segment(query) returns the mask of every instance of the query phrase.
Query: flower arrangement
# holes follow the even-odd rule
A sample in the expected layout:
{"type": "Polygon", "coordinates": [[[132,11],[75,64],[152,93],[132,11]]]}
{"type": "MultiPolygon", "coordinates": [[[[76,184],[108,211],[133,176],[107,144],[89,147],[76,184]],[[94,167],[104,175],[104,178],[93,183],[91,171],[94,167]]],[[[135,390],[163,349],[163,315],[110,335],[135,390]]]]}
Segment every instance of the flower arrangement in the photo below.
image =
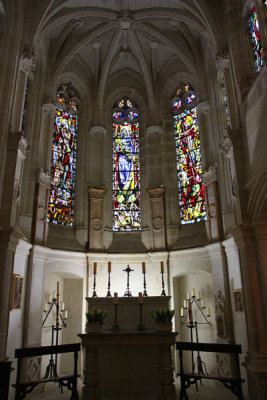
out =
{"type": "Polygon", "coordinates": [[[175,311],[176,310],[162,309],[153,309],[150,313],[156,324],[157,323],[170,323],[174,315],[175,311]]]}
{"type": "Polygon", "coordinates": [[[91,310],[93,311],[88,311],[86,314],[86,316],[88,324],[94,324],[103,325],[104,321],[108,314],[106,311],[100,310],[91,310]]]}

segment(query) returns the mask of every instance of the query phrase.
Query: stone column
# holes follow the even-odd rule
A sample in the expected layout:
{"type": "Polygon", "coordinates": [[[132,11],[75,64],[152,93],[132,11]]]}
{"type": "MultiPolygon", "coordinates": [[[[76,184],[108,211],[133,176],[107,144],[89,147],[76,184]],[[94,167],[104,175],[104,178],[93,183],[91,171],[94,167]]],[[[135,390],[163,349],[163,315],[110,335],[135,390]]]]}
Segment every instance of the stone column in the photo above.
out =
{"type": "Polygon", "coordinates": [[[205,188],[205,200],[207,215],[207,224],[206,222],[208,240],[211,242],[215,242],[222,239],[223,234],[222,231],[222,224],[221,220],[219,200],[217,178],[216,167],[212,166],[206,171],[201,175],[201,178],[205,188]]]}
{"type": "Polygon", "coordinates": [[[51,177],[48,171],[44,171],[38,168],[36,175],[37,180],[36,184],[34,204],[34,209],[32,225],[32,243],[41,245],[45,245],[48,234],[48,229],[49,225],[47,221],[48,202],[50,193],[50,189],[51,177]]]}
{"type": "Polygon", "coordinates": [[[55,116],[56,106],[51,103],[47,103],[42,105],[42,111],[40,131],[40,135],[38,152],[39,166],[45,171],[50,170],[51,164],[52,138],[53,140],[53,128],[55,120],[55,116]]]}
{"type": "Polygon", "coordinates": [[[148,187],[157,187],[162,184],[163,180],[162,171],[162,156],[161,139],[163,132],[162,127],[157,125],[152,125],[147,128],[146,133],[148,145],[147,147],[148,151],[148,158],[147,183],[148,187]]]}
{"type": "Polygon", "coordinates": [[[104,153],[106,149],[105,143],[106,135],[106,130],[103,126],[97,125],[90,128],[90,141],[89,152],[90,156],[89,161],[89,175],[90,183],[96,187],[101,187],[105,185],[105,171],[107,170],[106,159],[104,156],[104,153]]]}
{"type": "Polygon", "coordinates": [[[103,210],[104,200],[107,190],[104,188],[89,187],[89,192],[89,239],[88,241],[90,250],[94,250],[98,251],[103,250],[104,245],[103,238],[103,231],[104,233],[103,224],[104,219],[103,210]]]}
{"type": "Polygon", "coordinates": [[[153,236],[153,250],[156,251],[160,250],[164,250],[166,246],[165,218],[164,203],[165,195],[165,191],[164,187],[158,187],[156,188],[147,189],[148,194],[150,199],[151,219],[152,228],[153,236]]]}
{"type": "Polygon", "coordinates": [[[209,139],[209,126],[211,126],[211,122],[209,113],[210,109],[210,106],[208,102],[202,102],[197,105],[197,113],[199,126],[200,136],[201,155],[203,168],[208,168],[206,167],[214,162],[211,158],[211,154],[213,154],[213,148],[211,148],[213,141],[209,139]]]}
{"type": "Polygon", "coordinates": [[[242,280],[248,337],[248,352],[245,365],[247,370],[248,380],[248,384],[250,399],[257,400],[262,400],[266,398],[267,388],[267,308],[266,298],[267,286],[267,223],[264,221],[241,226],[243,238],[241,232],[235,236],[239,251],[242,266],[241,270],[242,276],[242,280]]]}

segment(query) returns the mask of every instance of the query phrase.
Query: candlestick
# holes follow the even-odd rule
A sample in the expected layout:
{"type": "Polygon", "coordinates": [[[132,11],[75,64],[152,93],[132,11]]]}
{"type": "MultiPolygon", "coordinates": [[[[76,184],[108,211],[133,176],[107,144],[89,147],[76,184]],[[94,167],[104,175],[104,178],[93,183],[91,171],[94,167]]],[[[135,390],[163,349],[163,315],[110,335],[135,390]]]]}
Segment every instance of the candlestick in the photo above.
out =
{"type": "Polygon", "coordinates": [[[96,274],[97,272],[97,262],[94,262],[94,268],[93,273],[96,274]]]}
{"type": "Polygon", "coordinates": [[[165,289],[164,290],[165,285],[164,284],[164,271],[165,270],[161,271],[162,277],[162,291],[161,296],[166,296],[165,289]]]}
{"type": "Polygon", "coordinates": [[[181,312],[180,316],[183,317],[184,317],[184,308],[182,306],[181,311],[181,312]]]}
{"type": "Polygon", "coordinates": [[[113,297],[111,296],[110,287],[110,280],[111,266],[111,262],[108,262],[108,284],[107,293],[106,297],[113,297]]]}
{"type": "Polygon", "coordinates": [[[138,298],[139,304],[142,304],[143,303],[143,299],[142,292],[139,292],[139,297],[138,298]]]}
{"type": "Polygon", "coordinates": [[[184,307],[186,310],[187,306],[187,301],[185,299],[183,303],[184,303],[184,307]]]}
{"type": "Polygon", "coordinates": [[[93,289],[93,293],[92,297],[97,297],[97,294],[95,288],[96,290],[96,279],[97,271],[96,273],[97,269],[97,263],[94,263],[94,269],[93,276],[94,274],[93,289]]]}
{"type": "Polygon", "coordinates": [[[116,292],[114,292],[114,304],[118,304],[118,293],[116,292]]]}
{"type": "Polygon", "coordinates": [[[161,261],[161,273],[164,273],[164,263],[165,262],[161,261]]]}
{"type": "Polygon", "coordinates": [[[146,267],[145,262],[142,262],[142,273],[145,274],[146,272],[146,267]]]}

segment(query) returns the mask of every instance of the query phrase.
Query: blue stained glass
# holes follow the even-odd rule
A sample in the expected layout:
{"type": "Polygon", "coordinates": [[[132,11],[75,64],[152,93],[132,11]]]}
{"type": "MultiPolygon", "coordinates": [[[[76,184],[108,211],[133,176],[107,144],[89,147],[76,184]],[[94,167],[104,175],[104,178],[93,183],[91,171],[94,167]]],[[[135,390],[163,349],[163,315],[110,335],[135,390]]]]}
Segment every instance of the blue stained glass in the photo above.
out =
{"type": "Polygon", "coordinates": [[[53,139],[52,153],[51,172],[52,178],[50,195],[48,207],[48,221],[57,224],[72,226],[73,224],[74,200],[74,184],[76,165],[77,130],[78,128],[78,117],[57,108],[56,112],[53,139]]]}
{"type": "MultiPolygon", "coordinates": [[[[140,187],[139,149],[139,123],[134,121],[138,116],[138,112],[128,111],[128,119],[131,112],[133,122],[113,123],[113,231],[132,231],[141,229],[140,187]]],[[[122,100],[118,103],[123,107],[126,105],[132,108],[132,103],[128,100],[122,100]]]]}
{"type": "Polygon", "coordinates": [[[253,4],[250,9],[250,11],[248,19],[248,25],[251,39],[252,47],[254,55],[256,70],[258,73],[263,65],[262,50],[261,38],[260,34],[259,23],[255,8],[255,5],[253,4]]]}
{"type": "Polygon", "coordinates": [[[177,111],[181,106],[182,102],[181,104],[181,100],[178,100],[174,102],[172,107],[173,109],[173,111],[177,111]]]}
{"type": "Polygon", "coordinates": [[[116,120],[124,119],[124,113],[121,111],[117,111],[113,113],[113,119],[116,120]]]}
{"type": "Polygon", "coordinates": [[[133,120],[138,119],[139,116],[137,112],[133,111],[131,111],[127,114],[129,115],[127,116],[129,120],[133,120]]]}
{"type": "Polygon", "coordinates": [[[189,105],[192,103],[196,96],[194,94],[190,94],[186,99],[186,104],[189,105]]]}

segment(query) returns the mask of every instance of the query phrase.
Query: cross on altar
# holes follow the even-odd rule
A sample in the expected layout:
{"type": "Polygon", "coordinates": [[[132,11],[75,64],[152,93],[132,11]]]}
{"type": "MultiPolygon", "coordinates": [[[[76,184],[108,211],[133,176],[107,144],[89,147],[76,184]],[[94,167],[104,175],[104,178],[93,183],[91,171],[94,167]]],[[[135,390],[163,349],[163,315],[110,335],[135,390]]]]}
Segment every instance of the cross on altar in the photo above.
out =
{"type": "Polygon", "coordinates": [[[127,268],[122,271],[128,272],[127,273],[127,286],[126,290],[124,294],[124,297],[132,297],[132,296],[129,286],[129,280],[130,272],[134,271],[135,270],[131,269],[129,265],[127,265],[127,268]]]}

